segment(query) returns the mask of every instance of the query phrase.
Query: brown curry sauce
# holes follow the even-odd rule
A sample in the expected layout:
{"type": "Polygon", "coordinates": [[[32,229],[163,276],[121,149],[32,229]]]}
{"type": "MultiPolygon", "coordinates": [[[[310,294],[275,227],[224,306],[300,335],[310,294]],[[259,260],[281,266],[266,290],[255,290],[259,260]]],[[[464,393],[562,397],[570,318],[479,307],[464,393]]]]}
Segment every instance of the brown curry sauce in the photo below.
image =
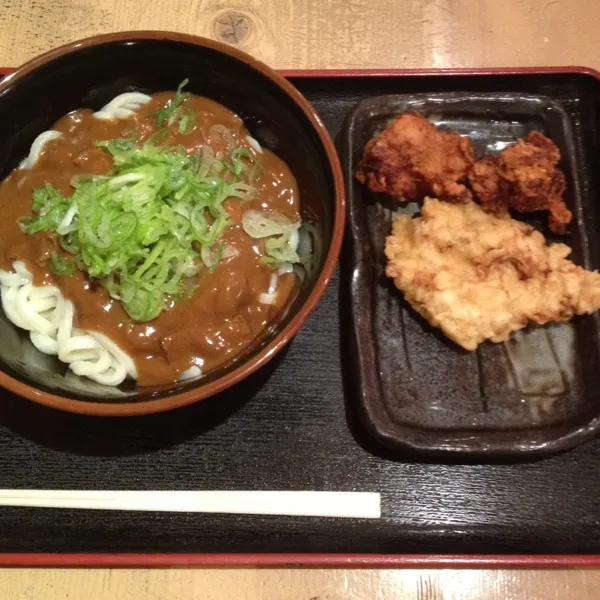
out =
{"type": "MultiPolygon", "coordinates": [[[[195,292],[188,299],[171,302],[156,319],[143,323],[133,321],[103,287],[80,272],[72,277],[58,277],[49,269],[49,257],[59,247],[53,234],[39,233],[30,236],[22,232],[17,222],[22,217],[32,215],[32,191],[48,182],[66,196],[72,195],[71,179],[74,175],[107,173],[112,167],[112,159],[92,142],[136,135],[144,142],[157,131],[152,115],[174,96],[170,91],[153,94],[151,101],[126,120],[101,120],[94,117],[90,109],[77,110],[59,120],[52,128],[62,133],[61,137],[46,144],[40,157],[31,170],[14,170],[0,186],[0,267],[11,271],[13,260],[23,260],[33,274],[35,285],[55,285],[75,304],[76,324],[80,329],[103,333],[134,359],[140,385],[156,385],[173,382],[192,365],[200,365],[203,375],[229,361],[259,337],[269,325],[276,321],[297,291],[297,277],[292,273],[280,276],[274,305],[260,304],[259,295],[268,291],[273,270],[261,261],[260,241],[249,237],[241,227],[241,214],[248,209],[278,211],[294,221],[299,219],[299,196],[296,180],[285,163],[266,148],[260,156],[264,172],[254,184],[258,191],[257,198],[247,201],[228,199],[225,205],[234,223],[222,234],[221,242],[237,249],[237,255],[219,263],[212,272],[204,267],[196,278],[195,292]]],[[[187,101],[197,114],[196,127],[187,135],[180,135],[171,129],[161,144],[184,146],[189,153],[207,144],[217,152],[227,149],[223,136],[210,132],[214,124],[224,125],[231,133],[236,144],[251,148],[246,138],[248,133],[239,117],[223,106],[206,98],[193,96],[187,101]]]]}

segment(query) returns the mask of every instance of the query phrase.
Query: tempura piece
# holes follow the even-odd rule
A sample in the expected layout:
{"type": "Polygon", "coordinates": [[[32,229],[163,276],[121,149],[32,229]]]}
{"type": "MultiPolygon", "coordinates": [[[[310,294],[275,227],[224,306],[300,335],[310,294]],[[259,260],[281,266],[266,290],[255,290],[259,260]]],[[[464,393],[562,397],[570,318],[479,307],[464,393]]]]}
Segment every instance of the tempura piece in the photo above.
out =
{"type": "Polygon", "coordinates": [[[432,194],[444,199],[455,201],[468,201],[471,197],[471,192],[461,182],[475,161],[470,139],[452,131],[441,132],[421,114],[406,112],[389,125],[386,129],[367,143],[363,157],[358,166],[355,177],[362,183],[366,183],[371,191],[387,193],[402,202],[419,199],[428,194],[432,194]]]}
{"type": "Polygon", "coordinates": [[[565,176],[557,167],[560,157],[560,152],[554,142],[539,132],[534,130],[526,138],[507,148],[498,156],[487,155],[475,163],[469,173],[469,181],[475,194],[486,211],[502,214],[512,209],[519,212],[528,212],[546,210],[550,211],[549,226],[554,233],[563,234],[572,219],[572,214],[567,208],[563,200],[563,195],[565,188],[565,176]]]}
{"type": "Polygon", "coordinates": [[[552,321],[565,321],[577,314],[590,313],[600,308],[600,273],[586,271],[566,258],[572,250],[565,244],[546,245],[544,236],[533,228],[506,215],[498,216],[487,213],[476,203],[453,204],[427,198],[424,203],[421,217],[413,219],[404,214],[395,219],[391,235],[387,238],[385,251],[388,261],[386,272],[411,305],[433,325],[440,328],[449,338],[468,350],[473,350],[485,340],[500,342],[507,340],[511,332],[523,328],[531,321],[542,324],[552,321]]]}

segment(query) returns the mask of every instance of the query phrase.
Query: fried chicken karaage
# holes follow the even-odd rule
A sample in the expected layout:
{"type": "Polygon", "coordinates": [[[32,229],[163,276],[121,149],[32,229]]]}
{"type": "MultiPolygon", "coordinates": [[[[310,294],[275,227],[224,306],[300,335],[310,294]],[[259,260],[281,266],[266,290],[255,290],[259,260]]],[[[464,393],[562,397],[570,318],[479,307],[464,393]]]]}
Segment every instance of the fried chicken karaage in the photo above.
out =
{"type": "Polygon", "coordinates": [[[567,208],[562,198],[565,188],[565,176],[557,167],[560,157],[560,151],[551,140],[539,132],[533,130],[526,138],[507,148],[497,156],[486,155],[474,164],[469,173],[469,179],[472,189],[485,210],[498,214],[506,213],[511,209],[518,212],[549,211],[549,226],[551,231],[563,235],[572,219],[572,214],[567,208]]]}
{"type": "Polygon", "coordinates": [[[565,244],[546,245],[544,236],[528,225],[513,219],[507,214],[498,216],[487,213],[476,203],[453,204],[426,198],[419,219],[402,214],[395,219],[391,235],[386,240],[385,254],[388,260],[386,272],[414,309],[458,344],[468,350],[473,350],[485,340],[500,342],[507,340],[511,332],[523,328],[531,321],[542,324],[552,321],[565,321],[577,314],[591,313],[600,307],[600,273],[586,271],[566,258],[572,250],[565,244]]]}
{"type": "Polygon", "coordinates": [[[420,114],[407,112],[403,114],[378,135],[367,143],[363,157],[358,166],[355,177],[362,183],[366,183],[371,191],[384,192],[403,202],[421,198],[425,195],[432,194],[444,199],[456,201],[468,201],[472,194],[460,180],[466,176],[474,161],[473,149],[469,138],[460,136],[457,132],[439,130],[420,114]]]}

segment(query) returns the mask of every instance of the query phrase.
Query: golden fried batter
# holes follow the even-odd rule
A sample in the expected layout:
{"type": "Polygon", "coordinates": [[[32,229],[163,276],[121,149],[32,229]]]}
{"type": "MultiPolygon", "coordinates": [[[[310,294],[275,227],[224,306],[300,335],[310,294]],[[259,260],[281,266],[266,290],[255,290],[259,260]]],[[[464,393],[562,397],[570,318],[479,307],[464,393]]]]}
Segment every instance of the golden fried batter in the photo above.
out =
{"type": "Polygon", "coordinates": [[[542,324],[552,321],[565,321],[577,314],[590,313],[600,308],[600,273],[586,271],[567,259],[572,249],[563,244],[546,245],[544,236],[533,228],[506,215],[498,216],[486,213],[476,203],[452,204],[429,198],[424,201],[421,217],[413,219],[404,214],[395,219],[391,235],[387,238],[385,251],[388,261],[386,272],[411,305],[433,325],[440,328],[451,339],[468,350],[473,350],[483,341],[501,342],[507,340],[511,332],[523,328],[531,321],[542,324]]]}
{"type": "Polygon", "coordinates": [[[471,197],[471,192],[460,182],[467,174],[474,161],[473,150],[469,138],[460,136],[456,131],[441,132],[421,114],[406,112],[389,125],[386,129],[367,143],[363,157],[358,166],[355,177],[362,183],[366,183],[371,191],[384,192],[403,202],[421,198],[429,193],[448,200],[468,201],[471,197]]]}
{"type": "Polygon", "coordinates": [[[533,131],[524,139],[519,140],[516,144],[506,149],[498,156],[487,155],[475,163],[469,173],[469,180],[472,188],[485,210],[499,214],[506,213],[510,209],[520,212],[529,212],[543,210],[550,210],[549,225],[551,231],[561,234],[566,232],[566,228],[572,219],[572,214],[567,208],[562,198],[565,188],[565,176],[556,166],[560,159],[560,151],[552,141],[539,132],[533,131]]]}

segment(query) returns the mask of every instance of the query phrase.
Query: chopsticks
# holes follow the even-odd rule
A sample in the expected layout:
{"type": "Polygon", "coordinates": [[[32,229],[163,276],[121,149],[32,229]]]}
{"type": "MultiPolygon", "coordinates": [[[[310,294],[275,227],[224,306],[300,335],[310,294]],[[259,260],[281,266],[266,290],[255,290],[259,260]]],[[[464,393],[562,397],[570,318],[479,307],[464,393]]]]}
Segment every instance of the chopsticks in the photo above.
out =
{"type": "Polygon", "coordinates": [[[0,506],[7,506],[117,510],[183,512],[274,515],[354,518],[380,518],[380,494],[371,492],[278,491],[134,491],[74,490],[0,490],[0,506]]]}

